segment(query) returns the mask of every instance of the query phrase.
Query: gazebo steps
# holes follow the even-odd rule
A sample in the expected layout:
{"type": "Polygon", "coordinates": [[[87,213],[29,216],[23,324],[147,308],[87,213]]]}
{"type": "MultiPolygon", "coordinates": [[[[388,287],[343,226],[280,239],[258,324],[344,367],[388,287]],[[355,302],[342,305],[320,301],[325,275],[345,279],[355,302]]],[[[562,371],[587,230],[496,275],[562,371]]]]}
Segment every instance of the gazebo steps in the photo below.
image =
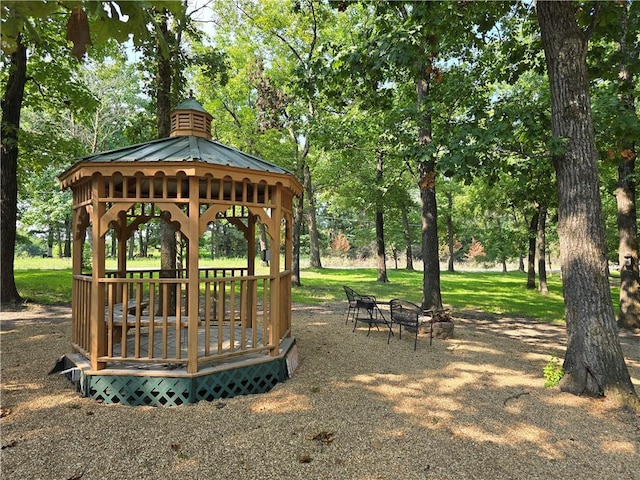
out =
{"type": "Polygon", "coordinates": [[[226,358],[193,374],[187,372],[184,366],[172,364],[153,364],[126,363],[115,365],[96,371],[91,370],[88,360],[78,353],[65,356],[65,374],[76,386],[81,395],[106,403],[119,403],[130,406],[172,406],[233,397],[239,395],[265,393],[278,383],[291,377],[297,365],[297,347],[293,338],[282,340],[278,356],[261,355],[256,353],[226,358]]]}

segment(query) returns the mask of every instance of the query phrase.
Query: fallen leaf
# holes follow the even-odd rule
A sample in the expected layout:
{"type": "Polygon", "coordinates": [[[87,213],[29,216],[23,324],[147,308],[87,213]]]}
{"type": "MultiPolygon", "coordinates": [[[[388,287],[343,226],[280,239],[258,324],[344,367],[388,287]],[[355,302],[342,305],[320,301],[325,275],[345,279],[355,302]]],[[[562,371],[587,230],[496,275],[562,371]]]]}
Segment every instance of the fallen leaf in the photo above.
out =
{"type": "Polygon", "coordinates": [[[13,447],[17,445],[17,441],[15,440],[12,441],[7,444],[3,445],[2,445],[1,449],[4,450],[4,449],[13,447]]]}

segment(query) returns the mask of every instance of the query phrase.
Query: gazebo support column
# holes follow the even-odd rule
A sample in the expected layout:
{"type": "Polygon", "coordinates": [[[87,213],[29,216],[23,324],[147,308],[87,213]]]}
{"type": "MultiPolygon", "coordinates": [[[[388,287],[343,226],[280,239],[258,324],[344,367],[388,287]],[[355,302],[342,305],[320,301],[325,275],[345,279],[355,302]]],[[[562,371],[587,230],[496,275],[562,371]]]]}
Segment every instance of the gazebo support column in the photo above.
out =
{"type": "Polygon", "coordinates": [[[196,373],[198,370],[198,323],[199,309],[198,307],[199,299],[199,207],[198,178],[193,177],[188,181],[190,182],[189,189],[190,194],[189,203],[189,213],[188,224],[185,232],[184,225],[182,229],[186,234],[188,241],[188,251],[187,262],[188,278],[187,282],[188,288],[188,354],[187,373],[196,373]]]}
{"type": "Polygon", "coordinates": [[[270,315],[270,343],[273,347],[270,353],[273,357],[279,353],[280,333],[280,319],[282,306],[280,304],[280,284],[281,280],[280,269],[280,237],[282,213],[281,205],[282,197],[281,187],[278,185],[276,189],[275,200],[276,207],[272,209],[272,217],[274,229],[272,239],[270,265],[270,274],[272,281],[270,295],[271,293],[270,304],[271,308],[270,315]]]}
{"type": "Polygon", "coordinates": [[[105,277],[105,239],[104,234],[101,230],[101,219],[106,211],[106,204],[100,200],[104,197],[105,190],[104,183],[101,175],[95,175],[92,181],[92,210],[91,214],[92,226],[92,283],[91,294],[90,341],[91,367],[94,371],[105,368],[105,362],[99,362],[98,358],[105,354],[106,331],[104,317],[104,306],[105,302],[104,285],[99,281],[105,277]]]}

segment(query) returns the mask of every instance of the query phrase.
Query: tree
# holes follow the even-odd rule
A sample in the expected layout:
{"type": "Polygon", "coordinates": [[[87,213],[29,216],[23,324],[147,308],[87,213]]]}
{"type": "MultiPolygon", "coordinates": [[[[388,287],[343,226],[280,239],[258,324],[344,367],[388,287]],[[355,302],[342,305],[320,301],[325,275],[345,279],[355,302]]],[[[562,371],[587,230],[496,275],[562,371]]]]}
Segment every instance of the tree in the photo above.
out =
{"type": "Polygon", "coordinates": [[[597,20],[598,6],[585,10],[585,29],[579,26],[576,16],[578,9],[573,2],[548,1],[537,3],[537,12],[549,79],[552,111],[552,134],[563,144],[552,153],[557,179],[559,203],[558,228],[568,342],[563,368],[565,373],[560,385],[561,389],[574,394],[611,395],[623,403],[640,410],[640,402],[632,384],[619,341],[609,288],[604,242],[603,222],[598,179],[597,151],[595,142],[586,67],[589,37],[597,20]]]}
{"type": "MultiPolygon", "coordinates": [[[[2,236],[0,247],[0,277],[2,281],[0,303],[18,303],[22,300],[17,290],[13,271],[15,246],[17,211],[17,182],[20,118],[27,78],[28,50],[31,43],[27,37],[32,36],[31,42],[43,47],[66,45],[59,35],[48,37],[41,35],[53,12],[68,16],[67,29],[67,39],[74,43],[72,54],[80,60],[86,51],[86,46],[92,43],[91,34],[92,30],[97,44],[111,37],[123,42],[133,33],[134,43],[146,34],[146,8],[155,3],[161,4],[166,8],[183,8],[180,0],[140,2],[107,2],[104,9],[92,8],[93,15],[89,20],[82,7],[84,2],[70,1],[51,2],[41,1],[27,2],[8,0],[2,3],[2,54],[9,57],[9,73],[2,100],[2,169],[0,173],[0,184],[2,188],[0,229],[2,236]]],[[[86,3],[96,6],[96,2],[88,1],[86,3]]],[[[53,53],[53,59],[58,57],[53,53]]]]}
{"type": "Polygon", "coordinates": [[[22,299],[18,292],[15,282],[14,273],[14,255],[16,235],[17,207],[17,184],[18,146],[20,118],[26,80],[27,62],[27,49],[22,41],[22,37],[18,35],[16,50],[11,54],[9,66],[9,76],[2,102],[2,167],[0,177],[1,194],[0,229],[1,234],[0,247],[0,303],[21,303],[22,299]]]}

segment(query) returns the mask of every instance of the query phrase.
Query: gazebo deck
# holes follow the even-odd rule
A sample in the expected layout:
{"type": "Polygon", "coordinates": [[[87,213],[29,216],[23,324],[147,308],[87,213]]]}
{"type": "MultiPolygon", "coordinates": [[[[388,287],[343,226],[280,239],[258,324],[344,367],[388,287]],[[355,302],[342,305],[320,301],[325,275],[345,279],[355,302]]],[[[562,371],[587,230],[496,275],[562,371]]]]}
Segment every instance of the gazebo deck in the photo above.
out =
{"type": "MultiPolygon", "coordinates": [[[[222,324],[222,334],[220,344],[218,335],[220,330],[217,324],[208,328],[208,335],[205,327],[198,327],[198,357],[206,356],[208,351],[218,350],[218,345],[222,346],[218,354],[225,356],[241,349],[250,349],[254,347],[252,342],[253,334],[253,329],[249,327],[243,333],[241,323],[234,323],[233,328],[233,345],[231,341],[232,329],[230,323],[222,324]],[[209,348],[207,349],[205,343],[208,336],[209,339],[209,348]]],[[[140,356],[149,358],[162,359],[164,344],[162,337],[158,335],[153,335],[153,348],[150,353],[149,337],[149,331],[141,332],[139,340],[140,356]]],[[[167,333],[167,349],[172,352],[180,352],[179,357],[187,359],[187,349],[188,345],[186,332],[178,338],[175,329],[170,329],[167,333]],[[179,339],[181,348],[176,348],[179,339]]],[[[126,351],[134,351],[136,344],[136,338],[132,335],[128,335],[126,351]]],[[[120,357],[122,349],[122,342],[113,346],[113,356],[120,357]]],[[[262,329],[256,329],[256,346],[260,346],[263,342],[262,335],[262,329]]],[[[148,366],[137,365],[137,369],[148,369],[148,366]]],[[[266,347],[264,352],[256,352],[257,355],[268,354],[266,347]]],[[[175,363],[172,368],[177,368],[175,363]]]]}

